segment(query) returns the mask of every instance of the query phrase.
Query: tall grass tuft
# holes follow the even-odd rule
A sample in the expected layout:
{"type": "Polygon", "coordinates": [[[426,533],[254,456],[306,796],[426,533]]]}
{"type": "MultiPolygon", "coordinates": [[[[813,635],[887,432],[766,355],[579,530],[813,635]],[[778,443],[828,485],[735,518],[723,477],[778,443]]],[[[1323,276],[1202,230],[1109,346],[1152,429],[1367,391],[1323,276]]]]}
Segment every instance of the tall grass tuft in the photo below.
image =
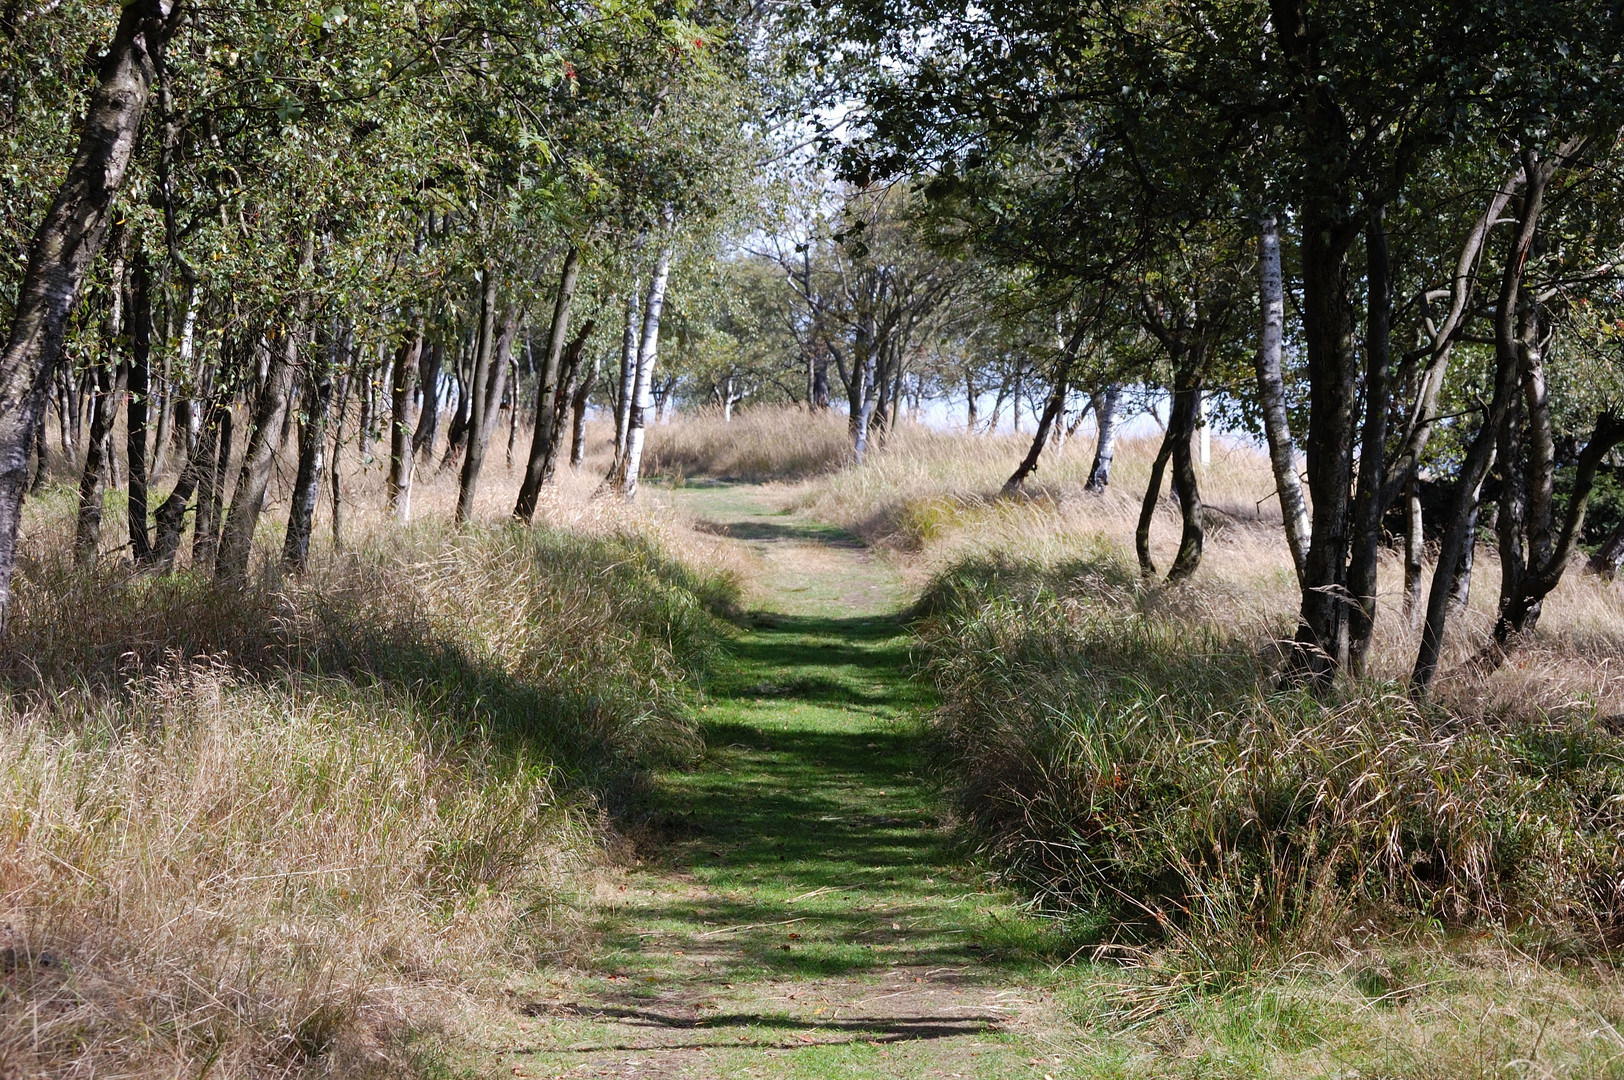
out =
{"type": "Polygon", "coordinates": [[[1289,935],[1326,941],[1358,922],[1432,920],[1448,925],[1490,922],[1577,945],[1612,945],[1624,938],[1624,735],[1581,716],[1456,719],[1446,712],[1418,710],[1395,688],[1358,686],[1339,702],[1267,689],[1266,668],[1250,634],[1221,628],[1191,606],[1189,591],[1146,588],[1109,555],[1045,566],[1014,561],[966,562],[938,576],[921,605],[923,655],[944,702],[932,721],[942,763],[968,827],[995,861],[1055,909],[1095,913],[1102,938],[1179,938],[1238,944],[1289,935]]]}

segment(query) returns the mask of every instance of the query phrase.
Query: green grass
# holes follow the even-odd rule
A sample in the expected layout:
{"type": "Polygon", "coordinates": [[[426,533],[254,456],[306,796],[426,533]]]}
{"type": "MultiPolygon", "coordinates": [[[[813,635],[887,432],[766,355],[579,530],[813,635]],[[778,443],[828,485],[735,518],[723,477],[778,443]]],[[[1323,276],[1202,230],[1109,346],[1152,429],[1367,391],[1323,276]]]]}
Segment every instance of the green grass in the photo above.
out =
{"type": "Polygon", "coordinates": [[[1261,944],[1245,966],[1167,949],[1128,953],[1131,965],[1072,952],[1105,924],[1102,912],[1079,911],[1069,922],[1033,916],[1020,895],[997,885],[950,828],[930,765],[927,714],[939,706],[926,679],[916,679],[918,638],[898,613],[908,601],[897,570],[838,531],[774,509],[760,489],[710,484],[676,493],[682,507],[705,516],[708,531],[744,541],[759,562],[758,602],[710,680],[699,720],[707,750],[696,764],[656,774],[647,821],[636,830],[636,862],[598,887],[600,948],[580,970],[538,975],[513,986],[518,1017],[488,1032],[493,1054],[479,1065],[499,1075],[846,1078],[1142,1078],[1624,1076],[1621,999],[1605,970],[1559,970],[1485,940],[1460,941],[1421,927],[1402,941],[1354,936],[1319,954],[1261,944]]]}
{"type": "MultiPolygon", "coordinates": [[[[748,615],[699,715],[707,749],[698,766],[658,776],[651,815],[638,837],[642,861],[604,911],[602,947],[590,968],[562,989],[596,1002],[571,1011],[545,1002],[532,1009],[545,1025],[505,1061],[545,1076],[605,1056],[624,1058],[628,1026],[692,1048],[660,1051],[667,1058],[701,1055],[704,1075],[843,1076],[923,1076],[951,1061],[975,1075],[1009,1076],[1037,1051],[999,1028],[997,1011],[984,1008],[990,990],[1022,983],[1054,962],[1058,941],[963,857],[920,759],[919,718],[933,703],[924,684],[910,678],[912,637],[899,618],[900,584],[892,568],[861,556],[849,535],[767,510],[754,493],[712,486],[684,494],[687,507],[705,512],[714,530],[760,545],[767,586],[783,609],[748,615]],[[846,555],[824,574],[810,545],[846,555]],[[866,610],[850,614],[852,591],[871,599],[866,610]],[[960,998],[976,1005],[943,1014],[940,1004],[960,998]]],[[[537,987],[535,993],[557,998],[559,988],[537,987]]]]}

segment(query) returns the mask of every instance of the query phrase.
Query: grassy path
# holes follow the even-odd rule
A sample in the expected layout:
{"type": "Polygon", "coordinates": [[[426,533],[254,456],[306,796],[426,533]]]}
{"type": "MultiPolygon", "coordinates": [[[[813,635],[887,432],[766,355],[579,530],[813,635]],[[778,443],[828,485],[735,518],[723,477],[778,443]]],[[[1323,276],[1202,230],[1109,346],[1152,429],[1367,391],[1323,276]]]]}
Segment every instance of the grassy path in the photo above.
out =
{"type": "Polygon", "coordinates": [[[600,898],[605,946],[590,968],[536,987],[501,1067],[514,1075],[585,1077],[1035,1077],[1062,1073],[1062,1062],[1042,1034],[1050,1025],[1039,930],[973,870],[956,863],[931,794],[920,777],[911,725],[925,701],[906,675],[907,639],[895,613],[905,598],[895,573],[846,535],[778,511],[758,487],[685,488],[672,496],[715,531],[745,541],[763,562],[760,607],[737,643],[733,669],[712,690],[704,721],[709,751],[699,768],[659,778],[657,817],[639,845],[643,860],[600,898]]]}

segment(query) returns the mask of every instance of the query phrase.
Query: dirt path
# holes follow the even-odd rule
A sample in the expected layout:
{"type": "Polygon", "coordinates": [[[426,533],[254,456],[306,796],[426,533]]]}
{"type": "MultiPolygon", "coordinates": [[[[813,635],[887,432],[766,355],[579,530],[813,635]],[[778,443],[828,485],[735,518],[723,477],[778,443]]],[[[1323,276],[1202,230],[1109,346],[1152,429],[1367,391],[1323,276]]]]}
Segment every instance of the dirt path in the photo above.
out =
{"type": "Polygon", "coordinates": [[[713,531],[744,541],[762,561],[760,608],[737,643],[731,671],[711,690],[705,725],[709,752],[697,769],[658,778],[658,815],[639,845],[642,861],[600,895],[604,947],[589,969],[558,976],[527,991],[501,1068],[512,1075],[572,1077],[1040,1077],[1064,1072],[1060,1053],[1045,1036],[1057,1019],[1047,997],[1041,929],[955,857],[920,769],[913,724],[927,702],[905,673],[907,640],[896,614],[904,599],[896,572],[849,536],[779,510],[761,488],[718,486],[682,489],[671,496],[713,531]]]}

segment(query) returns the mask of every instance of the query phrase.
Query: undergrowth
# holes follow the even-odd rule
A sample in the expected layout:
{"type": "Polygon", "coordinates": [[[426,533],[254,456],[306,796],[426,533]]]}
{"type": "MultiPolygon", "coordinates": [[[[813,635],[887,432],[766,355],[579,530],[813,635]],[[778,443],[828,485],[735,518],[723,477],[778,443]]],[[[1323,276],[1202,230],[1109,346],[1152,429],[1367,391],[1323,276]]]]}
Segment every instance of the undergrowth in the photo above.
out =
{"type": "Polygon", "coordinates": [[[1395,685],[1356,684],[1335,700],[1269,688],[1264,658],[1250,630],[1227,629],[1201,616],[1196,588],[1145,587],[1119,561],[1108,555],[1047,565],[1005,560],[963,562],[936,577],[920,605],[923,659],[944,703],[932,718],[933,741],[967,827],[994,861],[1049,906],[1093,925],[1097,941],[1167,940],[1242,948],[1273,940],[1328,941],[1354,924],[1431,920],[1444,927],[1491,923],[1559,948],[1610,947],[1624,934],[1624,738],[1585,714],[1460,718],[1414,706],[1395,685]]]}
{"type": "Polygon", "coordinates": [[[460,1005],[502,966],[570,950],[586,932],[566,901],[594,869],[602,812],[636,804],[645,770],[698,752],[690,705],[720,651],[733,583],[685,568],[640,534],[508,529],[423,530],[323,562],[304,578],[225,591],[197,576],[155,577],[116,567],[81,572],[38,550],[20,574],[0,696],[0,1075],[100,1076],[110,1068],[165,1075],[397,1075],[411,1066],[413,1034],[456,1026],[460,1005]]]}

